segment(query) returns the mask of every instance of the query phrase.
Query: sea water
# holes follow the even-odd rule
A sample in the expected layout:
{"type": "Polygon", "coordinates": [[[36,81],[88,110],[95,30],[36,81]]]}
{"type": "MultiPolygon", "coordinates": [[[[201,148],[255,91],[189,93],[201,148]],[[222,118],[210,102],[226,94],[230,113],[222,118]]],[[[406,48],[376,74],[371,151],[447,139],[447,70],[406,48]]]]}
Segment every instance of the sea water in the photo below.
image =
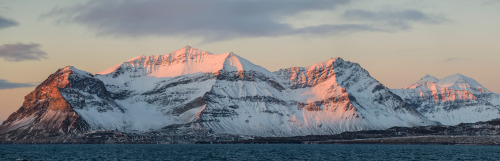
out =
{"type": "Polygon", "coordinates": [[[500,146],[456,145],[391,145],[369,144],[340,144],[318,145],[290,144],[207,144],[200,145],[194,144],[162,145],[142,145],[124,144],[102,145],[80,144],[55,144],[53,145],[0,145],[0,160],[177,160],[285,160],[500,160],[500,146]]]}

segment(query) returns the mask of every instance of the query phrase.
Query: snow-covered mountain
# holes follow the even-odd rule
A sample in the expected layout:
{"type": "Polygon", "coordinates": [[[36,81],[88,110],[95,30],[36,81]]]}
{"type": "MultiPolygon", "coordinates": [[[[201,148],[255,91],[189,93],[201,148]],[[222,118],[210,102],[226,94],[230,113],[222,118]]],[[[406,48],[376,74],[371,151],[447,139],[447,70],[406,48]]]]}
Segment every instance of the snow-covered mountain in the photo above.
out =
{"type": "Polygon", "coordinates": [[[90,74],[71,67],[67,67],[60,69],[50,76],[43,82],[37,86],[35,90],[26,96],[23,105],[17,111],[12,114],[5,120],[0,128],[0,134],[10,133],[13,139],[30,139],[35,136],[42,136],[52,134],[76,134],[90,130],[88,125],[75,110],[74,105],[70,104],[64,97],[64,93],[84,93],[91,97],[97,96],[103,99],[96,100],[94,99],[88,99],[89,103],[102,104],[103,110],[111,105],[107,101],[111,102],[110,97],[110,93],[106,91],[103,83],[95,78],[90,74]]]}
{"type": "Polygon", "coordinates": [[[443,124],[448,125],[455,125],[461,123],[471,123],[481,121],[485,121],[497,118],[500,118],[500,109],[499,94],[493,93],[473,79],[460,74],[454,74],[440,79],[427,75],[417,82],[402,89],[393,89],[392,91],[398,95],[404,100],[415,107],[422,114],[432,120],[438,121],[443,124]]]}
{"type": "Polygon", "coordinates": [[[417,126],[434,124],[372,77],[359,64],[346,61],[340,58],[331,59],[308,67],[298,67],[283,69],[273,73],[232,53],[214,54],[187,46],[170,54],[151,56],[139,56],[95,74],[91,74],[72,67],[61,68],[27,96],[22,107],[5,121],[0,128],[0,133],[19,139],[28,135],[33,136],[78,134],[84,132],[103,129],[137,133],[166,129],[192,132],[197,130],[206,131],[215,134],[226,134],[264,136],[284,136],[334,134],[346,131],[354,131],[372,129],[384,129],[396,126],[417,126]]]}

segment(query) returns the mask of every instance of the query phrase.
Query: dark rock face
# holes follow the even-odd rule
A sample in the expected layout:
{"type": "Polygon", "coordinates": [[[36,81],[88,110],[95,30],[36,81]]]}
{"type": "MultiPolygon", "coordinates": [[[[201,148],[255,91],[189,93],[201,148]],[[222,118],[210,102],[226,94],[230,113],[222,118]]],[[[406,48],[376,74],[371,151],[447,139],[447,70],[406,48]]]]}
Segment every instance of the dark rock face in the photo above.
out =
{"type": "Polygon", "coordinates": [[[431,112],[435,110],[434,106],[443,106],[443,109],[447,111],[448,112],[459,109],[464,107],[481,106],[495,106],[488,102],[488,95],[486,94],[480,95],[475,98],[477,99],[466,99],[446,100],[442,98],[445,97],[441,94],[438,94],[431,97],[420,97],[416,96],[409,98],[411,97],[405,97],[404,101],[412,105],[419,111],[422,113],[426,113],[431,112]]]}
{"type": "Polygon", "coordinates": [[[75,134],[87,131],[89,127],[85,120],[81,119],[69,103],[65,100],[61,94],[61,89],[68,87],[68,75],[71,75],[69,71],[60,70],[53,74],[32,92],[26,96],[23,105],[4,122],[0,128],[0,134],[5,136],[8,139],[16,140],[19,139],[31,139],[39,137],[54,136],[61,136],[75,134]]]}
{"type": "Polygon", "coordinates": [[[37,87],[34,91],[27,95],[21,108],[10,116],[0,127],[0,135],[4,135],[7,140],[17,140],[21,139],[28,140],[35,140],[45,138],[61,139],[74,137],[76,135],[89,131],[92,127],[73,109],[81,109],[89,106],[96,107],[97,111],[104,112],[111,110],[116,110],[124,112],[122,108],[113,101],[112,94],[106,90],[104,84],[101,80],[94,78],[91,74],[77,70],[72,67],[66,67],[57,71],[37,87]]]}
{"type": "MultiPolygon", "coordinates": [[[[262,103],[267,105],[272,104],[276,104],[284,106],[289,106],[291,102],[283,100],[270,96],[263,96],[259,95],[238,97],[239,96],[228,95],[225,92],[219,93],[224,90],[222,86],[226,84],[219,82],[242,83],[263,83],[272,88],[274,88],[269,90],[281,91],[286,89],[282,85],[271,78],[262,73],[254,71],[229,71],[221,70],[212,74],[214,74],[217,83],[216,83],[209,92],[205,93],[203,97],[203,102],[198,99],[193,100],[194,104],[189,104],[189,107],[198,107],[203,104],[207,108],[200,112],[197,121],[203,124],[207,122],[219,122],[221,118],[231,118],[238,117],[239,113],[237,111],[240,107],[239,103],[243,102],[250,103],[262,103]],[[229,102],[226,104],[221,104],[221,102],[229,102]]],[[[271,110],[263,110],[262,113],[270,113],[271,110]]],[[[280,112],[279,115],[283,115],[280,112]]]]}
{"type": "Polygon", "coordinates": [[[312,87],[324,81],[333,76],[336,74],[333,68],[333,66],[329,66],[326,68],[320,68],[316,70],[312,71],[307,71],[306,68],[298,67],[283,69],[277,72],[277,74],[282,76],[285,80],[292,80],[290,88],[293,89],[301,88],[312,87]],[[302,75],[297,73],[304,73],[304,76],[301,78],[302,75]]]}
{"type": "MultiPolygon", "coordinates": [[[[176,105],[174,108],[174,115],[179,115],[188,110],[194,108],[195,105],[201,105],[205,104],[199,99],[206,99],[204,98],[199,98],[199,96],[191,99],[193,100],[188,99],[190,96],[198,92],[196,88],[190,88],[189,85],[194,83],[194,84],[202,82],[210,81],[217,78],[211,73],[204,73],[196,76],[186,77],[181,76],[171,80],[158,82],[153,89],[147,91],[139,94],[147,103],[152,104],[163,106],[176,105]],[[168,89],[170,89],[179,87],[180,86],[187,87],[182,90],[176,90],[174,91],[168,89]]],[[[135,96],[130,94],[128,98],[135,96]]]]}
{"type": "Polygon", "coordinates": [[[194,108],[199,107],[206,104],[204,97],[199,97],[191,101],[186,104],[179,106],[173,109],[172,113],[177,116],[185,112],[194,108]]]}
{"type": "Polygon", "coordinates": [[[170,82],[166,84],[162,83],[164,82],[157,83],[159,84],[163,84],[160,86],[158,86],[153,89],[155,90],[148,91],[141,94],[143,95],[149,95],[158,94],[163,92],[168,88],[177,87],[175,86],[190,84],[188,83],[207,81],[205,80],[213,79],[217,76],[209,73],[196,77],[194,77],[182,78],[178,80],[170,82]]]}
{"type": "Polygon", "coordinates": [[[96,107],[99,112],[105,112],[109,110],[117,109],[123,112],[125,111],[122,108],[114,102],[112,94],[106,90],[104,83],[100,80],[95,78],[91,75],[84,76],[77,74],[69,74],[68,78],[68,84],[64,88],[60,88],[60,92],[62,93],[65,100],[74,108],[81,109],[85,107],[90,106],[96,107]],[[95,99],[96,95],[99,99],[95,99]]]}
{"type": "MultiPolygon", "coordinates": [[[[312,102],[304,103],[300,102],[296,102],[296,103],[300,109],[303,109],[309,111],[318,111],[325,110],[325,109],[321,107],[325,107],[328,104],[338,104],[353,101],[351,100],[355,101],[355,98],[353,97],[346,96],[342,97],[332,97],[324,100],[312,102]]],[[[355,110],[353,108],[353,106],[351,103],[347,103],[347,107],[346,105],[343,110],[347,111],[351,110],[355,110]]]]}
{"type": "Polygon", "coordinates": [[[269,84],[272,87],[279,91],[286,89],[274,80],[266,76],[262,73],[261,73],[254,71],[226,71],[222,70],[214,74],[217,76],[217,80],[223,80],[232,82],[239,81],[260,82],[265,82],[269,84]]]}

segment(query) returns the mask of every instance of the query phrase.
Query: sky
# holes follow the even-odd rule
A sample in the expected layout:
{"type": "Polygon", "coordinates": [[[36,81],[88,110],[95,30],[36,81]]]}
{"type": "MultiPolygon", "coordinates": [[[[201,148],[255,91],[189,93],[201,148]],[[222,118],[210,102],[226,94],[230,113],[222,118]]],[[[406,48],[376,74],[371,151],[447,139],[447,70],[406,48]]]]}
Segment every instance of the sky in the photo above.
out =
{"type": "Polygon", "coordinates": [[[167,54],[187,45],[217,54],[231,51],[244,58],[271,71],[297,66],[306,66],[337,57],[360,64],[375,78],[390,88],[402,88],[418,80],[427,74],[441,78],[451,74],[460,73],[474,79],[493,92],[500,93],[500,0],[375,0],[243,0],[239,1],[229,0],[136,0],[112,0],[108,1],[92,0],[76,0],[72,1],[60,0],[0,0],[0,123],[21,106],[25,96],[57,69],[70,65],[82,70],[95,73],[139,55],[150,55],[167,54]]]}

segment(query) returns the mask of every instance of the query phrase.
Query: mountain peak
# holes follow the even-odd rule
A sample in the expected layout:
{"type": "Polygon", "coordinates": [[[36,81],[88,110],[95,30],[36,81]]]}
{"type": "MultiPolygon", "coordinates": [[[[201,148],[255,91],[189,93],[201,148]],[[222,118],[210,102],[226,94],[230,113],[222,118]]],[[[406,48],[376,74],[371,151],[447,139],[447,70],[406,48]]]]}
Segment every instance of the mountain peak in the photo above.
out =
{"type": "Polygon", "coordinates": [[[478,92],[484,93],[488,93],[492,92],[490,91],[484,87],[475,80],[471,78],[458,73],[455,74],[451,75],[450,75],[443,78],[439,80],[438,85],[445,88],[449,88],[457,90],[467,90],[472,89],[478,92]]]}
{"type": "Polygon", "coordinates": [[[91,76],[92,74],[88,72],[81,70],[80,70],[73,66],[67,66],[58,70],[61,71],[59,72],[66,73],[70,72],[72,73],[84,76],[91,76]]]}
{"type": "MultiPolygon", "coordinates": [[[[188,45],[184,46],[183,48],[181,48],[175,51],[189,51],[192,47],[188,45]]],[[[194,48],[195,49],[198,50],[198,49],[194,48]]],[[[174,52],[176,52],[174,51],[174,52]]]]}
{"type": "Polygon", "coordinates": [[[338,57],[334,58],[331,58],[325,61],[311,65],[305,68],[313,70],[315,69],[322,68],[330,66],[335,63],[343,62],[344,60],[342,58],[338,57]]]}
{"type": "Polygon", "coordinates": [[[436,86],[437,88],[441,88],[457,90],[464,90],[469,91],[475,93],[491,93],[491,91],[490,91],[484,87],[475,80],[459,73],[457,73],[445,77],[441,79],[438,79],[435,77],[428,75],[425,76],[415,83],[405,88],[406,89],[418,88],[418,87],[422,86],[426,86],[430,85],[426,83],[431,83],[431,86],[436,86]]]}
{"type": "Polygon", "coordinates": [[[132,62],[136,60],[144,59],[146,56],[144,55],[140,55],[135,57],[134,57],[128,60],[127,62],[132,62]]]}
{"type": "Polygon", "coordinates": [[[448,81],[452,81],[454,82],[461,81],[468,81],[466,80],[476,81],[474,80],[473,79],[463,75],[459,73],[455,73],[455,74],[450,75],[443,78],[440,80],[446,81],[444,80],[448,81]]]}
{"type": "Polygon", "coordinates": [[[345,60],[340,57],[335,57],[337,58],[330,58],[333,59],[336,61],[343,61],[345,60]]]}
{"type": "Polygon", "coordinates": [[[336,62],[340,62],[345,61],[340,57],[334,57],[336,58],[331,58],[326,61],[327,62],[332,62],[330,63],[336,62]]]}
{"type": "Polygon", "coordinates": [[[457,73],[455,74],[449,75],[439,80],[442,85],[448,84],[463,83],[470,83],[479,84],[474,79],[470,78],[459,73],[457,73]]]}
{"type": "Polygon", "coordinates": [[[222,68],[227,71],[246,71],[251,70],[256,71],[260,71],[264,73],[268,73],[266,70],[237,55],[232,52],[230,52],[223,55],[226,55],[222,68]]]}
{"type": "Polygon", "coordinates": [[[60,69],[63,71],[72,71],[70,70],[77,69],[73,66],[67,66],[65,67],[60,69]]]}
{"type": "Polygon", "coordinates": [[[427,74],[428,75],[426,75],[420,79],[417,83],[423,83],[428,82],[435,83],[439,81],[439,79],[433,76],[431,76],[427,74]]]}
{"type": "Polygon", "coordinates": [[[422,79],[429,78],[435,78],[435,77],[427,74],[423,77],[422,78],[422,79]]]}
{"type": "Polygon", "coordinates": [[[190,46],[186,46],[182,48],[172,52],[169,54],[173,57],[183,56],[187,57],[200,54],[203,55],[212,55],[212,53],[208,52],[195,48],[194,48],[190,46]]]}
{"type": "Polygon", "coordinates": [[[117,72],[123,72],[122,69],[133,69],[132,72],[139,75],[148,75],[158,77],[172,77],[189,74],[200,73],[216,73],[222,69],[229,71],[250,71],[250,70],[262,72],[269,76],[271,76],[270,72],[263,68],[254,64],[232,52],[221,54],[214,54],[194,48],[190,46],[185,47],[177,50],[165,55],[143,56],[139,56],[131,59],[130,61],[119,64],[95,74],[105,75],[117,72]]]}

